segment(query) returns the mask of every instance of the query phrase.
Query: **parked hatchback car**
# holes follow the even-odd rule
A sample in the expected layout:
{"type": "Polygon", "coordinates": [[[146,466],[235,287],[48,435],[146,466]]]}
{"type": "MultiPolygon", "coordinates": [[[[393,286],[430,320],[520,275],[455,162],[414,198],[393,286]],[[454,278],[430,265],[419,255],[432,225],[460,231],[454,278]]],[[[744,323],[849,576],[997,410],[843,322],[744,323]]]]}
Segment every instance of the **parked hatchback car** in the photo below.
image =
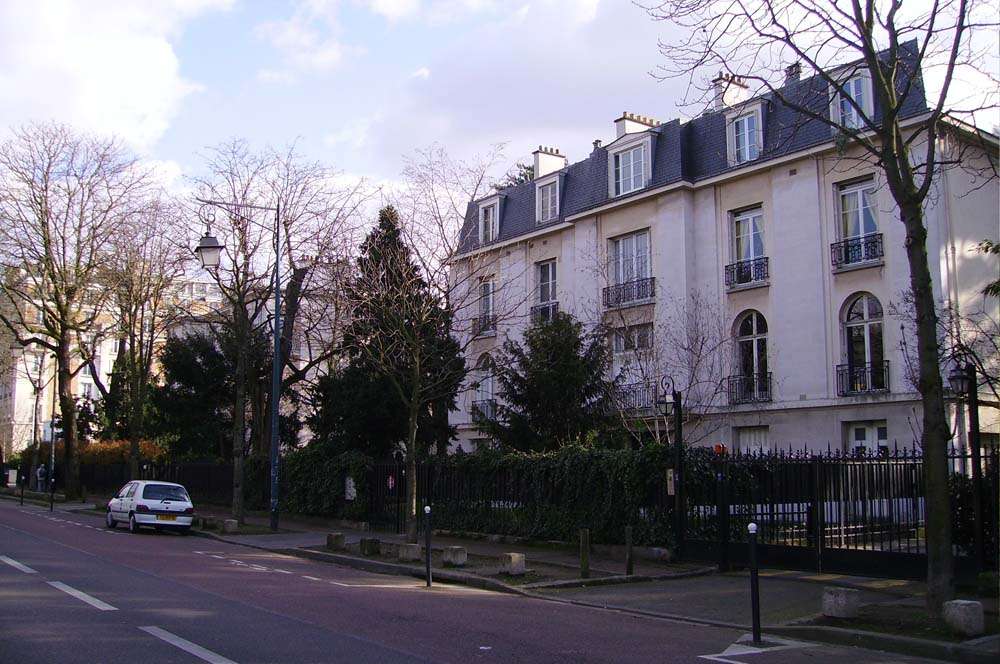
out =
{"type": "Polygon", "coordinates": [[[158,481],[132,481],[123,486],[119,492],[107,504],[106,523],[109,528],[115,528],[118,523],[127,523],[130,532],[135,533],[142,527],[151,527],[157,530],[176,530],[185,535],[189,530],[194,516],[194,507],[185,488],[180,484],[158,481]]]}

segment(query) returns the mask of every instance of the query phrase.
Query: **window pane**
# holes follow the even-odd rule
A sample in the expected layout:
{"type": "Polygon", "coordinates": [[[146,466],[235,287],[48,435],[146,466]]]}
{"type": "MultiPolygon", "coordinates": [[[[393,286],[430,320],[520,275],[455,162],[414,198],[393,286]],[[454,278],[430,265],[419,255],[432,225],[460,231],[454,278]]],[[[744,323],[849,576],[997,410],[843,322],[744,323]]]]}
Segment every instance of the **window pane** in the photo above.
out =
{"type": "Polygon", "coordinates": [[[857,237],[861,234],[858,216],[858,191],[847,191],[842,193],[841,198],[841,202],[843,234],[844,238],[852,238],[857,237]]]}
{"type": "Polygon", "coordinates": [[[635,235],[635,247],[636,257],[635,278],[639,279],[649,277],[649,248],[648,243],[649,237],[648,233],[643,232],[635,235]]]}
{"type": "Polygon", "coordinates": [[[767,374],[767,351],[766,338],[757,338],[757,350],[756,361],[757,359],[756,374],[759,375],[767,374]]]}
{"type": "Polygon", "coordinates": [[[880,365],[884,360],[883,352],[882,323],[873,323],[869,325],[869,342],[871,354],[870,362],[880,365]]]}
{"type": "Polygon", "coordinates": [[[864,325],[852,326],[847,328],[848,340],[848,363],[850,367],[859,367],[867,363],[868,359],[865,344],[864,325]]]}
{"type": "Polygon", "coordinates": [[[861,190],[861,194],[862,206],[861,233],[866,234],[877,232],[876,218],[874,212],[874,188],[861,190]]]}
{"type": "Polygon", "coordinates": [[[615,180],[615,191],[616,195],[622,193],[621,186],[622,180],[621,167],[621,163],[622,155],[615,155],[614,158],[615,180]]]}

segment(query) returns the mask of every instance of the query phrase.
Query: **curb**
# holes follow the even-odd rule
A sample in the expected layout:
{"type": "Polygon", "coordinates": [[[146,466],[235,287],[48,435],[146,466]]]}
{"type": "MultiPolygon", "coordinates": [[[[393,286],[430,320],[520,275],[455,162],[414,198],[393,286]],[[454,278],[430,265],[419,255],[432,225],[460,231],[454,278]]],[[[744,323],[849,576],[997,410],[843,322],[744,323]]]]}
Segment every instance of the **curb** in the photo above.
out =
{"type": "Polygon", "coordinates": [[[846,645],[881,651],[924,657],[943,659],[964,664],[991,664],[997,661],[997,653],[969,647],[962,644],[841,628],[821,626],[776,626],[766,628],[766,632],[793,638],[842,645],[846,645]]]}
{"type": "Polygon", "coordinates": [[[709,575],[715,572],[715,567],[705,567],[687,571],[668,573],[656,575],[633,575],[629,576],[619,575],[586,579],[576,579],[526,584],[520,587],[527,590],[544,589],[562,589],[618,585],[685,578],[709,575]]]}

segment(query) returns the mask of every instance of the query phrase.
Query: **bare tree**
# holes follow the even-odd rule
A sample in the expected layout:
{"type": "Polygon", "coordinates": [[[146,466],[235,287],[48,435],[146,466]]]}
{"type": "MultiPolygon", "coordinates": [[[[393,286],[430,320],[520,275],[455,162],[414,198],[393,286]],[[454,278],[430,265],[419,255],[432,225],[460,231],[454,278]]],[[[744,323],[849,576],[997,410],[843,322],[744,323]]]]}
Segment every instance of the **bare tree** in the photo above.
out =
{"type": "Polygon", "coordinates": [[[925,205],[943,169],[963,164],[962,146],[973,144],[981,152],[986,146],[974,124],[974,112],[996,107],[995,83],[992,98],[976,102],[957,98],[952,82],[987,61],[998,24],[994,5],[976,0],[937,0],[917,6],[897,0],[761,0],[669,0],[646,8],[655,19],[670,21],[688,32],[684,38],[661,46],[668,63],[662,66],[661,75],[687,77],[694,92],[707,71],[719,70],[796,112],[802,120],[829,127],[844,153],[857,153],[876,167],[887,183],[906,233],[905,247],[915,308],[919,387],[923,405],[922,440],[927,495],[928,607],[935,617],[954,592],[953,556],[947,475],[947,443],[950,437],[945,412],[937,335],[938,321],[928,260],[925,205]],[[926,74],[935,67],[940,75],[940,88],[921,116],[908,112],[925,94],[919,68],[926,74]],[[789,60],[804,64],[814,77],[800,85],[782,86],[782,70],[789,60]],[[875,104],[846,88],[856,74],[869,81],[875,104]],[[940,140],[961,134],[960,141],[940,140]],[[843,111],[830,112],[834,101],[843,111]]]}
{"type": "Polygon", "coordinates": [[[0,296],[8,306],[0,307],[0,321],[12,332],[20,346],[36,346],[55,354],[59,401],[65,446],[65,489],[68,497],[80,496],[76,406],[72,392],[72,379],[84,364],[74,351],[79,336],[90,333],[103,310],[109,292],[97,286],[100,268],[122,223],[134,215],[147,179],[117,140],[80,135],[62,124],[35,124],[15,130],[13,137],[0,146],[0,256],[4,271],[0,287],[0,296]]]}

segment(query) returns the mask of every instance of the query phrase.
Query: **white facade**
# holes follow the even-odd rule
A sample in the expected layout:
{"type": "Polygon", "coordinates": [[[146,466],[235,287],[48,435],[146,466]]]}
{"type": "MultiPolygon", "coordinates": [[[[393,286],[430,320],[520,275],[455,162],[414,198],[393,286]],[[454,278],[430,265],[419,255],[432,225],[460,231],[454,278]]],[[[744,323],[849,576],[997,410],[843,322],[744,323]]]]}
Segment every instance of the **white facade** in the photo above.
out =
{"type": "MultiPolygon", "coordinates": [[[[508,315],[495,303],[497,333],[472,337],[472,328],[460,331],[470,369],[496,350],[505,338],[518,338],[531,321],[531,306],[540,304],[540,279],[555,266],[558,308],[592,327],[602,324],[619,331],[614,371],[629,371],[646,362],[630,381],[656,382],[665,374],[695,394],[686,404],[712,424],[697,442],[743,448],[807,447],[850,451],[856,447],[911,446],[919,437],[922,407],[906,366],[916,354],[915,340],[902,331],[900,315],[910,283],[904,231],[892,199],[875,166],[838,155],[832,142],[758,163],[751,161],[715,177],[660,186],[615,202],[617,163],[609,169],[609,201],[556,224],[461,254],[454,263],[455,283],[470,282],[469,272],[487,274],[495,283],[494,301],[509,303],[508,315]],[[676,348],[663,347],[692,307],[710,323],[714,319],[730,338],[706,364],[715,375],[686,376],[676,348]],[[747,328],[750,334],[740,341],[740,323],[755,311],[762,317],[767,331],[747,328]]],[[[927,205],[928,249],[935,295],[942,304],[1000,319],[997,300],[984,298],[979,291],[998,274],[996,260],[973,251],[979,240],[998,237],[1000,201],[996,184],[956,167],[941,175],[927,205]]],[[[472,417],[473,403],[487,401],[479,370],[474,370],[451,418],[458,431],[457,445],[469,451],[484,440],[472,417]]],[[[631,149],[647,140],[646,159],[637,161],[649,184],[649,128],[636,124],[634,133],[619,133],[608,153],[621,143],[631,149]]],[[[995,406],[981,409],[982,430],[995,434],[1000,429],[995,406]]],[[[959,443],[965,440],[962,411],[950,402],[949,411],[959,443]]],[[[456,315],[460,321],[477,317],[472,305],[456,315]]],[[[965,159],[988,159],[982,152],[965,159]]]]}

